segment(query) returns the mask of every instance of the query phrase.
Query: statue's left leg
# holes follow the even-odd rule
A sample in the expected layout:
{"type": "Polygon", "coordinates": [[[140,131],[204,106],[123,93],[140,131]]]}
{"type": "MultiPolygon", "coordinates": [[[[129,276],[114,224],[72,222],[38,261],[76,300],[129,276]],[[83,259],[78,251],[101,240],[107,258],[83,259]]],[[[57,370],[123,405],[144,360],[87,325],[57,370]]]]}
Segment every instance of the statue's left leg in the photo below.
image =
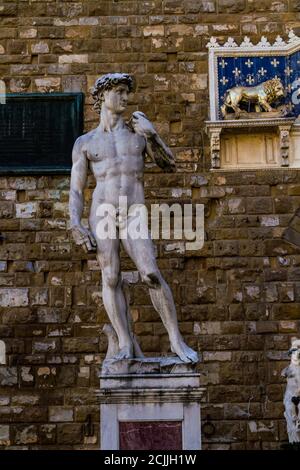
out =
{"type": "Polygon", "coordinates": [[[136,239],[132,240],[129,236],[126,240],[121,240],[126,251],[136,265],[140,273],[142,280],[148,285],[150,295],[154,308],[159,314],[168,333],[171,345],[171,349],[185,362],[198,362],[198,356],[196,352],[185,344],[179,330],[175,306],[171,290],[158,269],[154,253],[152,241],[150,238],[146,239],[136,239]]]}

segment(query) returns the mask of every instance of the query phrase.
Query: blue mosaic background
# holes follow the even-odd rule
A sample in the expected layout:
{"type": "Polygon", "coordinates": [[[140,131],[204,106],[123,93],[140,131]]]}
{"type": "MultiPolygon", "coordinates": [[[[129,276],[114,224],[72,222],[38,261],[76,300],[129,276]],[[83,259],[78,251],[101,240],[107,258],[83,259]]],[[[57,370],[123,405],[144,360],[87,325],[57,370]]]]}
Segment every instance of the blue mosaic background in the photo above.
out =
{"type": "MultiPolygon", "coordinates": [[[[223,98],[226,91],[231,88],[238,85],[247,86],[255,86],[265,81],[276,77],[280,78],[285,88],[286,96],[280,103],[288,105],[289,116],[298,116],[300,113],[300,103],[292,102],[292,95],[298,95],[297,91],[300,87],[300,51],[287,56],[278,56],[274,55],[270,56],[255,57],[251,56],[233,57],[218,57],[218,87],[219,97],[218,110],[223,103],[223,98]]],[[[223,117],[219,113],[219,118],[223,117]]]]}

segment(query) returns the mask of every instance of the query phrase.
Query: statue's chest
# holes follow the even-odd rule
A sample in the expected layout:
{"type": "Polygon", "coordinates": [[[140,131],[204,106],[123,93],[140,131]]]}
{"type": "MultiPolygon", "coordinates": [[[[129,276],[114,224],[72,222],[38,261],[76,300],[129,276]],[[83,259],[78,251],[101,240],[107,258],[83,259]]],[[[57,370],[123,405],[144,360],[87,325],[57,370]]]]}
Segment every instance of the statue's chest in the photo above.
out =
{"type": "Polygon", "coordinates": [[[298,366],[292,365],[291,368],[292,375],[288,380],[291,387],[296,390],[300,390],[300,366],[298,366]]]}
{"type": "Polygon", "coordinates": [[[88,159],[93,162],[98,162],[112,160],[119,160],[124,158],[128,158],[132,159],[141,158],[144,148],[144,139],[136,134],[128,131],[121,131],[114,133],[102,133],[98,136],[93,138],[90,142],[87,151],[88,159]]]}

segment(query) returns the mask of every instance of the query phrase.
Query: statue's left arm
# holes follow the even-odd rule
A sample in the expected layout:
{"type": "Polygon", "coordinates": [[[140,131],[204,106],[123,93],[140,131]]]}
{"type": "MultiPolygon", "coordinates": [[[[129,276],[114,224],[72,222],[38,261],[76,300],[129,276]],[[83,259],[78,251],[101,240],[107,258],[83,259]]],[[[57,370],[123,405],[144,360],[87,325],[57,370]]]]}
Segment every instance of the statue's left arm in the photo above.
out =
{"type": "Polygon", "coordinates": [[[146,141],[146,153],[151,157],[153,161],[165,171],[169,171],[172,172],[176,171],[176,166],[174,157],[171,151],[158,134],[156,130],[152,124],[142,112],[133,112],[131,123],[134,131],[141,135],[143,135],[146,141]]]}

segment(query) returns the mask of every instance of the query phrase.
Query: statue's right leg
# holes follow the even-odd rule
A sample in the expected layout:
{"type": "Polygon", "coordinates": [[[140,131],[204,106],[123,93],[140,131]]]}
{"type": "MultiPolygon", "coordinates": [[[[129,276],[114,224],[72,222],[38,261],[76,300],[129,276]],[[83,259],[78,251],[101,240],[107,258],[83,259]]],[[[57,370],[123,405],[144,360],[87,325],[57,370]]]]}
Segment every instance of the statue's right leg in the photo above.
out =
{"type": "Polygon", "coordinates": [[[133,358],[133,345],[128,326],[127,316],[126,312],[127,308],[125,299],[121,284],[120,260],[119,255],[119,239],[112,239],[99,240],[96,236],[97,244],[97,258],[101,267],[102,277],[102,291],[103,303],[109,318],[118,338],[119,346],[119,352],[115,357],[116,359],[133,358]]]}

